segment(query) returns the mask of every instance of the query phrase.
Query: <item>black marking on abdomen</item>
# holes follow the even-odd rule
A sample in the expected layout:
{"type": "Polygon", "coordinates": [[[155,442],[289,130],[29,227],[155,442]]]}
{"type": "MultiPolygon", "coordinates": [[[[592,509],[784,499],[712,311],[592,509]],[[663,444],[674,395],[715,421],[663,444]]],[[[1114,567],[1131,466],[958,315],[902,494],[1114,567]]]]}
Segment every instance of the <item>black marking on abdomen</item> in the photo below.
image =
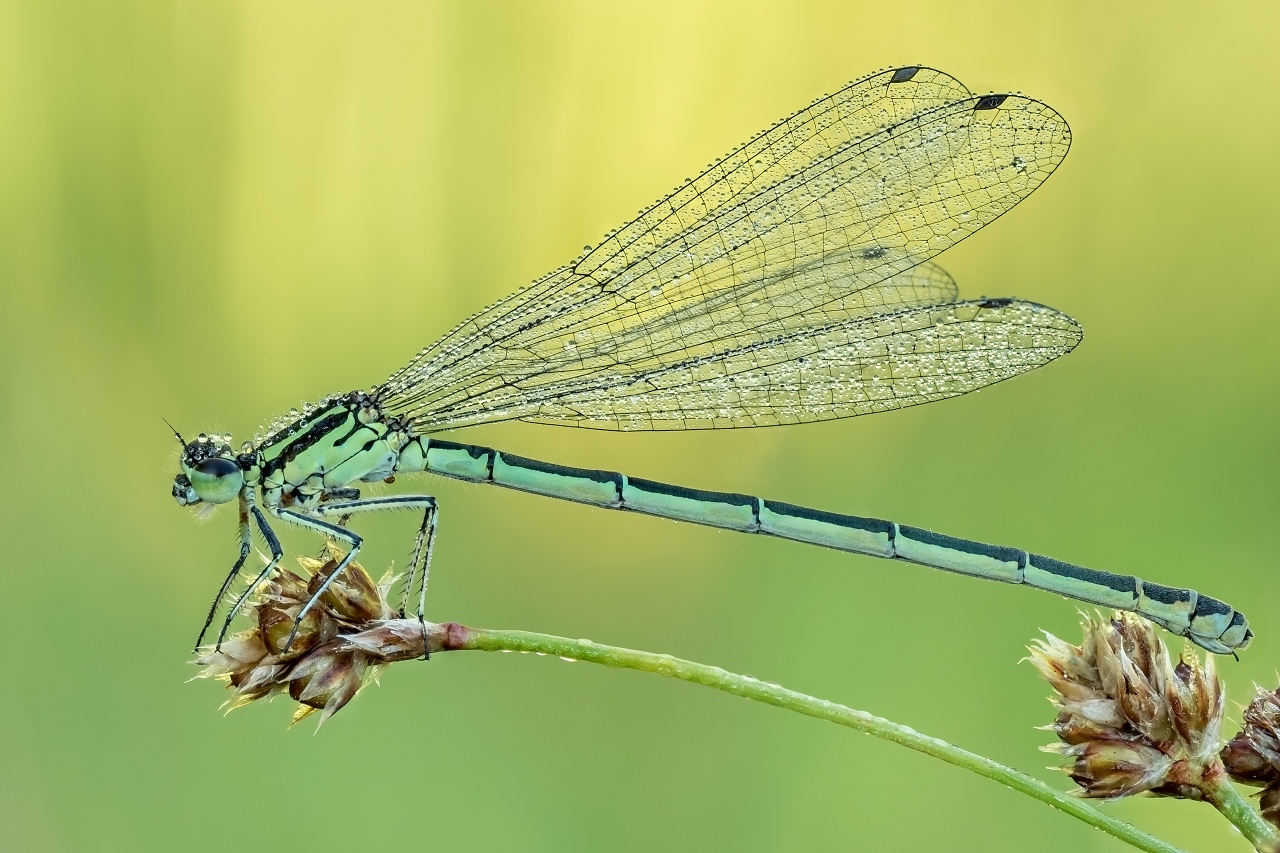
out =
{"type": "Polygon", "coordinates": [[[894,523],[886,520],[845,515],[807,507],[770,500],[766,500],[763,505],[770,511],[781,515],[819,522],[849,529],[885,534],[892,540],[894,533],[894,523]]]}
{"type": "MultiPolygon", "coordinates": [[[[428,438],[428,449],[434,447],[446,450],[460,450],[466,452],[474,459],[486,458],[486,481],[493,482],[493,469],[497,451],[492,448],[474,445],[453,442],[441,439],[428,438]]],[[[424,451],[424,460],[426,455],[424,451]]]]}
{"type": "Polygon", "coordinates": [[[1117,591],[1137,595],[1137,580],[1134,576],[1121,575],[1079,566],[1034,553],[1030,557],[1032,564],[1038,568],[1056,575],[1082,581],[1117,591]]]}
{"type": "Polygon", "coordinates": [[[629,477],[627,481],[629,486],[633,486],[642,491],[698,501],[721,503],[734,506],[752,506],[754,511],[756,498],[750,495],[707,491],[637,478],[629,477]]]}
{"type": "Polygon", "coordinates": [[[484,456],[488,456],[492,457],[495,451],[491,448],[480,446],[458,443],[441,439],[429,438],[429,447],[435,447],[446,450],[461,450],[467,452],[474,459],[478,459],[484,456]]]}
{"type": "Polygon", "coordinates": [[[539,460],[518,456],[503,452],[502,459],[506,465],[558,476],[562,476],[570,478],[585,478],[597,483],[611,483],[620,490],[623,484],[623,476],[617,472],[564,466],[539,460]]]}
{"type": "Polygon", "coordinates": [[[1002,562],[1015,563],[1019,569],[1024,569],[1026,564],[1026,552],[1017,548],[989,544],[955,537],[925,529],[899,524],[898,531],[906,538],[927,545],[990,558],[1002,562]]]}
{"type": "Polygon", "coordinates": [[[1221,601],[1208,596],[1201,595],[1198,599],[1196,608],[1194,613],[1194,617],[1209,617],[1234,612],[1233,608],[1221,601]]]}
{"type": "Polygon", "coordinates": [[[1172,605],[1189,602],[1192,594],[1190,590],[1167,586],[1147,581],[1143,581],[1143,593],[1146,598],[1161,604],[1172,605]]]}

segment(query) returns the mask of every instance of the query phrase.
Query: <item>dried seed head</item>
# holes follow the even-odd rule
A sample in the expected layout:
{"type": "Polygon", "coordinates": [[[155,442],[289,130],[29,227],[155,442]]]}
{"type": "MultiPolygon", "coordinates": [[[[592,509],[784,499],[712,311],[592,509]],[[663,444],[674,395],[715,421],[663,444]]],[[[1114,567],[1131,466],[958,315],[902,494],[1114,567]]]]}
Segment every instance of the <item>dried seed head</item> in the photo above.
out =
{"type": "Polygon", "coordinates": [[[1091,797],[1118,798],[1155,789],[1164,784],[1173,761],[1156,748],[1137,741],[1130,742],[1103,740],[1095,740],[1063,751],[1076,759],[1067,774],[1091,797]]]}
{"type": "Polygon", "coordinates": [[[1220,757],[1228,773],[1235,781],[1250,785],[1266,786],[1260,793],[1260,810],[1263,818],[1275,826],[1280,826],[1280,689],[1272,692],[1258,687],[1253,699],[1243,711],[1243,728],[1222,750],[1220,757]]]}
{"type": "Polygon", "coordinates": [[[1067,771],[1081,787],[1084,797],[1117,798],[1148,791],[1161,795],[1198,798],[1201,775],[1216,760],[1224,699],[1211,656],[1204,662],[1190,649],[1175,664],[1151,623],[1133,614],[1121,612],[1108,622],[1099,618],[1086,618],[1081,646],[1074,646],[1049,634],[1030,648],[1030,661],[1057,692],[1054,702],[1059,712],[1051,728],[1062,742],[1048,749],[1074,759],[1067,771]]]}
{"type": "Polygon", "coordinates": [[[1262,817],[1274,826],[1280,826],[1280,787],[1274,784],[1261,792],[1259,806],[1262,817]]]}
{"type": "Polygon", "coordinates": [[[208,650],[194,662],[204,668],[197,677],[223,679],[233,694],[225,705],[229,710],[286,691],[299,704],[294,723],[319,710],[321,723],[346,705],[388,662],[422,656],[426,637],[418,620],[395,619],[386,597],[394,578],[386,577],[377,584],[357,562],[349,564],[297,626],[297,631],[287,653],[284,648],[304,605],[337,567],[340,557],[331,549],[324,560],[298,558],[307,576],[281,570],[263,584],[250,610],[254,626],[225,640],[219,650],[208,650]]]}
{"type": "MultiPolygon", "coordinates": [[[[354,563],[328,587],[321,599],[324,605],[337,618],[356,623],[362,623],[391,618],[393,614],[386,601],[384,593],[363,568],[354,563]]],[[[335,569],[338,562],[330,560],[313,572],[308,588],[308,593],[313,594],[335,569]]]]}
{"type": "Polygon", "coordinates": [[[1280,690],[1273,692],[1258,688],[1253,699],[1243,712],[1244,727],[1223,749],[1221,755],[1224,764],[1231,777],[1241,783],[1253,785],[1268,785],[1280,780],[1280,690]]]}
{"type": "MultiPolygon", "coordinates": [[[[290,696],[303,705],[322,712],[321,723],[348,703],[363,686],[369,657],[362,652],[348,650],[341,641],[332,641],[318,648],[291,670],[287,676],[290,696]]],[[[297,716],[295,721],[310,713],[309,711],[297,716]]]]}
{"type": "Polygon", "coordinates": [[[298,624],[298,630],[286,653],[285,647],[293,630],[300,606],[288,606],[274,602],[264,602],[257,610],[257,618],[260,635],[268,652],[282,659],[297,659],[314,647],[336,635],[336,623],[321,608],[313,608],[298,624]]]}

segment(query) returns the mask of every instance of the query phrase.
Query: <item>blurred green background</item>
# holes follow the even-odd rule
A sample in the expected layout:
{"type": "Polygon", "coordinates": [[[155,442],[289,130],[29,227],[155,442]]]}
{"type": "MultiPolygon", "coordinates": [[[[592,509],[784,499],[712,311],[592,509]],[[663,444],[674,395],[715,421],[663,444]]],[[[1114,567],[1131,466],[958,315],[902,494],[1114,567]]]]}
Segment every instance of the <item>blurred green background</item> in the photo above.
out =
{"type": "MultiPolygon", "coordinates": [[[[797,716],[659,678],[531,657],[467,654],[397,667],[321,730],[287,727],[287,701],[220,716],[221,688],[190,678],[189,644],[235,549],[232,512],[199,524],[169,498],[177,450],[161,416],[187,432],[233,430],[238,440],[300,400],[375,383],[463,316],[549,270],[750,134],[822,93],[883,66],[925,62],[955,74],[975,91],[1020,89],[1055,105],[1073,126],[1075,146],[1059,173],[1014,212],[940,259],[968,295],[1017,295],[1065,309],[1086,327],[1085,344],[1062,362],[980,394],[888,415],[786,429],[626,436],[517,424],[457,434],[520,454],[898,520],[1207,591],[1246,609],[1259,639],[1223,672],[1238,702],[1280,666],[1280,610],[1276,597],[1278,278],[1272,248],[1280,189],[1277,6],[1265,3],[596,3],[0,2],[0,446],[4,447],[0,845],[9,850],[336,849],[386,842],[483,850],[809,849],[1114,851],[1121,844],[1021,796],[914,753],[797,716]]],[[[426,485],[444,504],[429,616],[580,636],[712,662],[888,716],[1068,787],[1037,749],[1052,713],[1022,647],[1041,628],[1076,637],[1076,605],[1049,595],[876,560],[436,480],[426,485]]],[[[1107,808],[1195,851],[1244,849],[1208,807],[1143,799],[1107,808]]],[[[361,522],[370,567],[404,559],[414,522],[395,516],[361,522]]],[[[315,540],[289,533],[286,546],[312,552],[315,540]]]]}

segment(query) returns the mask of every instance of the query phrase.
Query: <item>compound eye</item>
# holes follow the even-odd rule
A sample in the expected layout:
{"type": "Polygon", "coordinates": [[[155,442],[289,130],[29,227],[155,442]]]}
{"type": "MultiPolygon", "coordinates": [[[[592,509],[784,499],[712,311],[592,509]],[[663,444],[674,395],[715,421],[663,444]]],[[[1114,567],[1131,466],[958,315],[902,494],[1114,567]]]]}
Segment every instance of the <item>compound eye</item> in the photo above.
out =
{"type": "Polygon", "coordinates": [[[243,472],[235,461],[222,457],[210,457],[197,462],[191,469],[190,481],[195,491],[202,500],[211,503],[225,503],[235,498],[243,483],[243,472]]]}
{"type": "Polygon", "coordinates": [[[232,460],[221,457],[212,457],[200,461],[193,467],[196,472],[205,477],[220,478],[239,473],[239,466],[232,460]]]}

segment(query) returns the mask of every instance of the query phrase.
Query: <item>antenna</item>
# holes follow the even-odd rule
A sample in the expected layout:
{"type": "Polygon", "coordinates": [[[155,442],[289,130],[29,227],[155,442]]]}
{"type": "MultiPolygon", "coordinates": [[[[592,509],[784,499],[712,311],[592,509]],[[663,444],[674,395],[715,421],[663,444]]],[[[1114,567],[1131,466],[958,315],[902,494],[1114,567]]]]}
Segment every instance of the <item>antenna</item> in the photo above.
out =
{"type": "Polygon", "coordinates": [[[181,446],[185,449],[187,443],[176,429],[166,419],[162,417],[162,419],[174,434],[181,446]]]}

